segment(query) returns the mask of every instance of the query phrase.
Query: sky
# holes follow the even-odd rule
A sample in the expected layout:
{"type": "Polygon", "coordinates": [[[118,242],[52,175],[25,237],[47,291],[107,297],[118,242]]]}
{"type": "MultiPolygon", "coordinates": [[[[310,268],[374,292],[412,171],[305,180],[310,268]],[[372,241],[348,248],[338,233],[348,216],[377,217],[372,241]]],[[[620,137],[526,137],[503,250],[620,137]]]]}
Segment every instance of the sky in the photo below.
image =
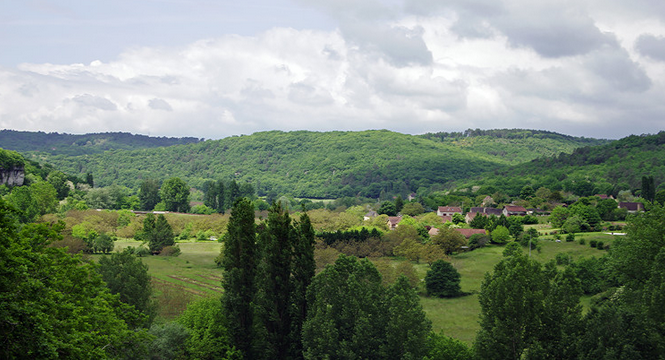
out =
{"type": "Polygon", "coordinates": [[[0,128],[77,134],[116,131],[157,136],[189,136],[212,139],[270,130],[310,130],[315,131],[385,129],[410,134],[471,129],[520,128],[546,130],[577,136],[614,139],[665,130],[665,3],[661,0],[311,0],[20,0],[0,0],[0,128]]]}

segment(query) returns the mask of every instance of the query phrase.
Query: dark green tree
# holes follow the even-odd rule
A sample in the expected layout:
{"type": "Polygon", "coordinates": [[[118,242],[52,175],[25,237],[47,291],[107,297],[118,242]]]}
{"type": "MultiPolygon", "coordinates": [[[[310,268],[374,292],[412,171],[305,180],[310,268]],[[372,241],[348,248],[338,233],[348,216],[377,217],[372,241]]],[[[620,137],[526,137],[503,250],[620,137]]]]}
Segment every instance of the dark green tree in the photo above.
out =
{"type": "Polygon", "coordinates": [[[247,358],[253,358],[252,345],[254,337],[254,298],[256,294],[256,287],[255,280],[257,268],[257,257],[256,228],[253,205],[248,199],[241,198],[234,204],[228,224],[223,251],[222,267],[225,272],[222,284],[224,289],[222,297],[222,303],[226,319],[225,325],[231,337],[231,343],[247,358]]]}
{"type": "Polygon", "coordinates": [[[665,189],[661,189],[663,190],[659,190],[655,195],[655,196],[654,200],[660,204],[661,206],[665,206],[665,189]]]}
{"type": "Polygon", "coordinates": [[[91,188],[94,187],[94,183],[93,176],[91,173],[86,173],[85,183],[87,183],[91,188]]]}
{"type": "Polygon", "coordinates": [[[296,233],[295,241],[293,245],[292,272],[293,291],[291,301],[293,305],[291,318],[292,322],[292,328],[290,338],[290,342],[294,348],[290,350],[292,357],[299,359],[303,357],[302,341],[301,340],[302,328],[306,318],[308,310],[307,297],[307,289],[311,283],[315,274],[316,264],[314,257],[315,235],[311,222],[307,213],[303,213],[295,227],[296,233]]]}
{"type": "Polygon", "coordinates": [[[642,198],[643,198],[651,202],[653,202],[655,198],[656,190],[656,189],[653,176],[643,176],[642,179],[642,185],[641,194],[642,198]]]}
{"type": "Polygon", "coordinates": [[[69,195],[70,189],[68,182],[67,176],[63,173],[59,171],[52,171],[48,176],[47,181],[53,186],[56,191],[58,200],[63,200],[69,195]]]}
{"type": "Polygon", "coordinates": [[[389,319],[387,323],[386,336],[386,340],[383,353],[389,358],[400,359],[420,359],[427,355],[428,351],[427,347],[428,337],[431,331],[431,323],[427,318],[420,303],[418,295],[411,286],[407,277],[402,274],[393,285],[388,290],[386,295],[388,315],[389,319]]]}
{"type": "Polygon", "coordinates": [[[459,273],[450,263],[443,260],[436,260],[431,266],[425,277],[425,284],[428,296],[443,297],[454,297],[460,295],[460,283],[461,277],[459,273]]]}
{"type": "Polygon", "coordinates": [[[352,358],[377,359],[385,359],[389,355],[384,353],[386,338],[386,331],[389,317],[385,307],[385,291],[381,284],[381,275],[370,261],[366,259],[359,261],[354,257],[340,256],[336,262],[316,275],[308,291],[308,298],[310,309],[303,330],[302,339],[305,359],[348,359],[352,358]]]}
{"type": "Polygon", "coordinates": [[[166,211],[181,212],[188,212],[190,208],[189,203],[190,189],[186,182],[177,177],[173,177],[163,182],[160,192],[161,199],[164,202],[166,211]]]}
{"type": "Polygon", "coordinates": [[[479,298],[481,309],[481,328],[476,337],[474,348],[478,357],[484,359],[520,359],[525,350],[534,342],[540,327],[543,311],[547,280],[543,275],[539,263],[524,256],[518,245],[519,252],[514,252],[496,265],[492,273],[487,273],[481,287],[479,298]]]}
{"type": "Polygon", "coordinates": [[[65,224],[28,224],[19,228],[17,212],[0,199],[0,280],[0,358],[15,359],[30,357],[42,359],[59,358],[141,358],[146,356],[142,343],[148,338],[145,330],[135,330],[127,326],[141,316],[135,309],[119,301],[117,296],[111,294],[92,264],[82,261],[80,257],[67,254],[65,249],[49,247],[52,241],[60,238],[59,233],[65,224]]]}
{"type": "Polygon", "coordinates": [[[535,194],[535,191],[532,186],[528,185],[525,185],[521,190],[520,194],[520,198],[523,199],[528,199],[532,198],[535,194]]]}
{"type": "Polygon", "coordinates": [[[242,353],[237,349],[233,347],[231,334],[225,326],[223,304],[214,298],[207,298],[190,303],[185,311],[177,320],[178,323],[183,325],[188,331],[189,335],[185,342],[185,352],[186,358],[197,359],[218,359],[239,360],[243,359],[242,353]]]}
{"type": "MultiPolygon", "coordinates": [[[[148,246],[151,252],[155,253],[159,253],[164,247],[169,246],[173,246],[175,243],[175,237],[172,228],[163,214],[159,214],[155,222],[154,228],[148,235],[148,246]]],[[[145,221],[144,223],[144,232],[145,230],[145,221]]]]}
{"type": "Polygon", "coordinates": [[[289,358],[290,351],[293,347],[290,336],[292,323],[291,315],[293,315],[291,298],[293,291],[293,283],[291,279],[293,247],[295,242],[296,232],[291,224],[291,220],[287,211],[281,207],[280,202],[275,202],[270,209],[267,221],[263,222],[259,237],[260,247],[262,251],[261,260],[258,267],[257,294],[256,300],[257,328],[257,340],[262,351],[256,355],[268,359],[284,359],[289,358]]]}
{"type": "Polygon", "coordinates": [[[140,209],[145,211],[149,211],[153,210],[156,204],[160,202],[159,181],[155,179],[147,179],[142,182],[139,191],[139,195],[140,209]]]}
{"type": "Polygon", "coordinates": [[[381,205],[378,211],[379,214],[385,214],[389,216],[395,216],[397,215],[397,211],[393,202],[388,201],[384,201],[381,205]]]}
{"type": "Polygon", "coordinates": [[[234,204],[237,199],[241,197],[240,188],[236,181],[232,180],[227,184],[224,195],[225,197],[225,204],[229,205],[230,204],[234,204]]]}
{"type": "Polygon", "coordinates": [[[150,275],[148,273],[148,266],[143,263],[140,258],[134,255],[132,249],[125,249],[124,251],[101,257],[99,261],[99,265],[98,271],[112,294],[118,294],[120,301],[133,307],[144,315],[143,322],[138,324],[131,324],[137,327],[149,327],[150,323],[156,314],[156,304],[151,300],[152,291],[150,275]]]}
{"type": "Polygon", "coordinates": [[[395,200],[395,209],[397,213],[401,212],[404,205],[404,201],[401,195],[398,195],[395,200]]]}

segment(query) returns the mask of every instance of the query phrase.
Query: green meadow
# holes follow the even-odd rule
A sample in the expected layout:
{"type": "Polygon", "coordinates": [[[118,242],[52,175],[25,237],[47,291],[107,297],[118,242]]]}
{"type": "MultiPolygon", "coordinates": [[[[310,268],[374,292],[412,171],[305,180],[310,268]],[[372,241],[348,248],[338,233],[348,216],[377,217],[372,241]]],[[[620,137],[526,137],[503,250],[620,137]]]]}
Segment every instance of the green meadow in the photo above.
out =
{"type": "MultiPolygon", "coordinates": [[[[160,306],[160,316],[165,319],[171,319],[179,315],[185,308],[187,303],[198,298],[219,296],[221,292],[222,270],[216,266],[214,259],[219,255],[222,243],[203,241],[192,242],[177,242],[182,252],[176,257],[152,256],[142,257],[142,261],[149,266],[149,272],[152,277],[155,296],[160,306]]],[[[476,250],[454,255],[449,259],[461,275],[461,289],[467,295],[450,299],[431,298],[426,296],[423,280],[420,287],[421,303],[435,330],[471,344],[479,327],[478,323],[480,310],[478,295],[485,273],[492,271],[495,264],[501,260],[504,246],[490,246],[476,250]]],[[[589,246],[590,240],[603,241],[605,245],[611,245],[614,236],[601,233],[576,234],[576,242],[566,242],[564,238],[559,243],[551,236],[546,236],[539,241],[540,250],[533,250],[531,256],[542,263],[555,259],[557,254],[563,253],[575,259],[591,256],[601,256],[606,252],[589,246]],[[580,237],[585,239],[586,245],[579,244],[580,237]]],[[[122,239],[115,242],[115,251],[119,251],[128,246],[139,246],[139,241],[122,239]]],[[[429,268],[428,264],[420,263],[413,266],[422,281],[429,268]]],[[[406,260],[398,258],[389,258],[390,262],[394,265],[406,260]]],[[[588,299],[582,299],[583,305],[588,306],[588,299]]],[[[105,255],[93,255],[97,258],[105,255]]]]}

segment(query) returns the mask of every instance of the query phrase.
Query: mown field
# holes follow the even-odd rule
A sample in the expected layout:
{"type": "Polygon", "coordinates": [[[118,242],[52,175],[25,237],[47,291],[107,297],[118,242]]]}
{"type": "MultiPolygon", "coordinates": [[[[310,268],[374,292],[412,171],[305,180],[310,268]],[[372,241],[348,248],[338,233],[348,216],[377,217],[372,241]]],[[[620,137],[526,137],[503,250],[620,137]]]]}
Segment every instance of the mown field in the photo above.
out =
{"type": "MultiPolygon", "coordinates": [[[[160,306],[160,318],[171,319],[179,315],[184,309],[187,303],[198,298],[221,295],[222,290],[221,286],[222,272],[213,261],[220,254],[221,244],[217,242],[178,242],[182,254],[177,257],[150,256],[141,258],[149,267],[156,298],[160,306]]],[[[479,327],[478,323],[480,310],[478,295],[485,273],[492,270],[494,266],[502,257],[503,246],[489,246],[452,256],[450,260],[461,275],[461,289],[469,295],[451,299],[430,298],[425,296],[424,283],[420,285],[421,303],[432,323],[433,329],[471,344],[479,327]]],[[[553,260],[559,252],[569,255],[574,259],[590,256],[602,256],[605,252],[588,246],[590,240],[603,241],[606,245],[611,244],[614,236],[600,233],[577,234],[576,242],[556,242],[551,235],[543,237],[540,242],[540,251],[532,251],[531,256],[541,262],[553,260]],[[578,244],[581,237],[585,239],[586,245],[578,244]]],[[[139,246],[140,242],[133,240],[117,240],[115,250],[119,251],[128,246],[139,246]]],[[[426,263],[414,264],[419,277],[423,280],[429,267],[426,263]]],[[[389,258],[390,264],[396,265],[406,260],[398,258],[389,258]]],[[[583,299],[583,304],[588,304],[588,299],[583,299]]],[[[93,255],[97,258],[105,255],[93,255]]]]}

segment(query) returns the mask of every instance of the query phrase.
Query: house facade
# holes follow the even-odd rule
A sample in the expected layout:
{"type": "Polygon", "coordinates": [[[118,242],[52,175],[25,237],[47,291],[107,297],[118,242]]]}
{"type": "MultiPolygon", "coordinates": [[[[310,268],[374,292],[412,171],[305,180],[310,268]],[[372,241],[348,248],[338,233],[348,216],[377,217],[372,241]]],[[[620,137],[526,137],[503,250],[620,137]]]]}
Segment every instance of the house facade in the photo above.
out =
{"type": "Polygon", "coordinates": [[[520,206],[510,205],[508,205],[504,207],[502,214],[507,217],[510,216],[523,216],[527,214],[527,210],[524,207],[520,206]]]}
{"type": "Polygon", "coordinates": [[[437,215],[440,216],[448,216],[452,217],[455,213],[463,214],[462,209],[463,208],[459,207],[439,206],[437,210],[437,215]]]}

